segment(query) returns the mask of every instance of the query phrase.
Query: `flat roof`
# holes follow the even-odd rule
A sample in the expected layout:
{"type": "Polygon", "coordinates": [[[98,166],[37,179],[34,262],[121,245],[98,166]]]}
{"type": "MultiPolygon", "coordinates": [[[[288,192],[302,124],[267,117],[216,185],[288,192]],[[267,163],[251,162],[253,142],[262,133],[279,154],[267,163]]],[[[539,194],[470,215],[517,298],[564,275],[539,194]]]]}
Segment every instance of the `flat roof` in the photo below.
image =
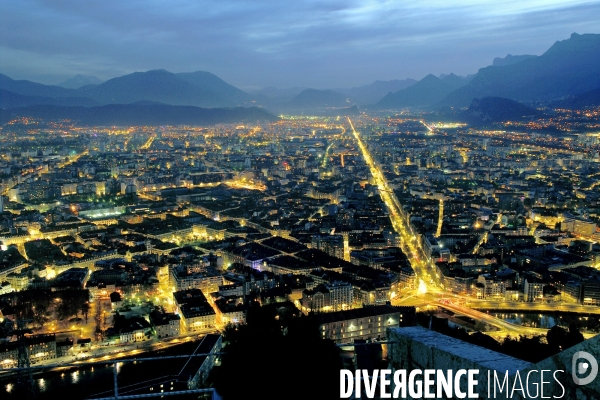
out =
{"type": "Polygon", "coordinates": [[[406,312],[410,309],[414,309],[414,307],[396,307],[389,305],[378,305],[376,306],[370,306],[349,310],[317,314],[315,317],[319,325],[326,323],[345,321],[352,319],[369,317],[387,314],[406,312]]]}
{"type": "Polygon", "coordinates": [[[523,370],[534,364],[469,343],[442,334],[419,326],[410,327],[391,328],[397,335],[407,337],[411,339],[415,342],[422,343],[428,347],[442,350],[457,357],[476,363],[491,370],[507,370],[512,375],[518,371],[523,370]]]}

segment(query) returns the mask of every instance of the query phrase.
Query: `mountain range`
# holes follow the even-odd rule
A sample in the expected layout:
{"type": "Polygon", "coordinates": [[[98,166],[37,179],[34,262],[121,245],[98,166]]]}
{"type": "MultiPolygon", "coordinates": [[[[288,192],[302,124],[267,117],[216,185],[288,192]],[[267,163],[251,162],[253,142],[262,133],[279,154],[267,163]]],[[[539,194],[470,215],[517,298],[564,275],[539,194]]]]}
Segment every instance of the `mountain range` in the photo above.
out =
{"type": "Polygon", "coordinates": [[[70,89],[58,86],[46,85],[24,80],[14,80],[0,73],[0,89],[5,91],[0,96],[0,102],[3,108],[18,107],[25,103],[38,104],[62,104],[66,103],[65,99],[73,99],[68,101],[69,105],[91,106],[105,104],[129,104],[142,101],[147,101],[175,105],[189,105],[203,107],[225,107],[251,105],[252,97],[246,93],[225,82],[213,74],[201,71],[189,73],[180,73],[176,74],[163,70],[153,70],[145,72],[136,72],[125,76],[117,77],[96,85],[88,84],[76,89],[70,89]],[[29,99],[21,97],[11,97],[8,91],[15,95],[33,97],[29,99]],[[55,101],[48,101],[52,97],[55,101]],[[14,98],[16,103],[11,103],[14,98]],[[79,103],[74,99],[80,99],[79,103]]]}
{"type": "MultiPolygon", "coordinates": [[[[346,88],[335,88],[330,90],[345,95],[353,103],[361,105],[369,105],[377,102],[388,93],[397,91],[403,89],[416,83],[417,81],[413,79],[405,79],[401,80],[394,80],[384,81],[378,80],[370,84],[356,87],[346,88]]],[[[302,92],[311,88],[301,87],[294,87],[286,89],[281,89],[272,86],[250,92],[250,94],[264,101],[271,101],[280,104],[290,103],[294,98],[302,92]]]]}
{"type": "Polygon", "coordinates": [[[388,95],[376,104],[378,108],[427,107],[431,108],[448,107],[462,108],[470,105],[473,100],[488,97],[501,97],[523,102],[549,102],[580,95],[591,90],[600,88],[600,34],[580,34],[573,33],[569,39],[558,41],[540,56],[526,55],[513,56],[509,54],[504,58],[495,58],[492,65],[482,68],[471,78],[461,82],[454,78],[454,89],[445,84],[445,78],[437,79],[432,75],[427,76],[413,86],[388,95]]]}
{"type": "Polygon", "coordinates": [[[463,108],[469,106],[475,98],[500,97],[524,103],[599,105],[600,75],[600,34],[574,34],[568,39],[556,42],[543,55],[509,55],[494,59],[492,65],[480,69],[474,76],[462,77],[452,74],[437,77],[431,74],[418,81],[412,79],[381,81],[358,87],[321,90],[299,87],[288,89],[267,88],[249,93],[242,91],[209,72],[172,73],[164,70],[137,72],[101,82],[97,78],[79,75],[56,86],[41,84],[25,80],[14,80],[0,73],[0,109],[20,108],[23,113],[27,107],[38,105],[62,107],[97,107],[119,104],[189,106],[208,108],[247,107],[258,106],[277,112],[312,112],[324,114],[355,106],[381,109],[426,108],[463,108]]]}
{"type": "Polygon", "coordinates": [[[37,96],[28,96],[15,93],[0,88],[0,108],[4,108],[6,109],[18,107],[25,107],[35,105],[46,105],[69,106],[82,106],[88,107],[100,105],[96,101],[83,97],[59,97],[37,96]]]}
{"type": "Polygon", "coordinates": [[[341,107],[348,106],[350,102],[346,95],[340,93],[332,90],[326,90],[306,89],[294,97],[289,104],[291,107],[304,108],[341,107]]]}
{"type": "Polygon", "coordinates": [[[441,101],[440,105],[459,107],[468,106],[474,98],[481,98],[490,96],[501,97],[524,102],[546,102],[570,96],[575,96],[600,87],[600,34],[587,34],[581,35],[574,33],[569,39],[557,42],[540,56],[528,57],[516,63],[500,66],[491,66],[480,69],[473,79],[466,85],[454,91],[441,101]]]}
{"type": "Polygon", "coordinates": [[[454,74],[446,75],[442,79],[430,74],[413,85],[393,93],[389,93],[375,105],[379,108],[391,108],[420,107],[427,106],[438,103],[455,90],[468,84],[469,80],[458,76],[454,74]]]}
{"type": "Polygon", "coordinates": [[[163,70],[153,70],[145,72],[137,72],[96,84],[87,83],[97,78],[79,75],[56,86],[46,85],[24,80],[14,80],[5,75],[0,74],[0,108],[12,108],[33,105],[83,106],[87,107],[111,104],[135,104],[152,103],[206,107],[260,106],[279,111],[302,111],[325,107],[346,107],[359,104],[369,104],[379,99],[392,90],[397,90],[416,83],[412,79],[389,81],[377,81],[372,84],[345,89],[329,90],[320,90],[304,88],[281,89],[269,88],[251,93],[247,93],[227,83],[215,75],[208,72],[200,71],[188,73],[173,73],[163,70]]]}
{"type": "Polygon", "coordinates": [[[128,104],[141,101],[150,101],[173,105],[189,105],[201,107],[223,107],[244,105],[250,101],[250,97],[244,92],[228,84],[216,76],[207,72],[199,72],[175,74],[164,70],[153,70],[145,72],[139,72],[111,79],[101,84],[92,86],[85,86],[77,90],[84,95],[102,104],[128,104]]]}
{"type": "Polygon", "coordinates": [[[57,85],[58,86],[69,89],[78,89],[84,86],[89,85],[97,85],[102,83],[103,81],[96,77],[82,74],[77,74],[77,75],[62,82],[57,85]]]}
{"type": "Polygon", "coordinates": [[[417,83],[417,81],[413,79],[405,79],[403,80],[398,80],[382,81],[378,80],[372,83],[372,84],[349,88],[342,88],[332,89],[335,91],[347,95],[352,102],[362,105],[369,105],[377,103],[380,100],[387,94],[391,92],[395,92],[404,89],[417,83]]]}
{"type": "Polygon", "coordinates": [[[537,56],[531,55],[516,55],[514,56],[510,54],[507,55],[507,56],[503,58],[499,57],[494,58],[492,65],[493,66],[504,66],[508,65],[515,64],[529,58],[535,57],[537,56]]]}
{"type": "Polygon", "coordinates": [[[599,88],[574,96],[568,96],[565,98],[552,104],[552,106],[573,109],[583,109],[589,107],[597,107],[600,103],[600,88],[599,88]]]}

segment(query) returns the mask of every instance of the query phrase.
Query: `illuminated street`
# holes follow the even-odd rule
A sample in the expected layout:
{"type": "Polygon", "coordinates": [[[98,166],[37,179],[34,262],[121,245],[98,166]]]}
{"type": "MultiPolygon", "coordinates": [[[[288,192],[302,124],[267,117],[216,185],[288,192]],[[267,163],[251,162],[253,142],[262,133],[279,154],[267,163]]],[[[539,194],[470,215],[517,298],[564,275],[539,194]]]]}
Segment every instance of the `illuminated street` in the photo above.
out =
{"type": "Polygon", "coordinates": [[[401,206],[392,190],[390,190],[384,177],[383,173],[377,163],[372,157],[366,145],[354,127],[352,121],[348,118],[349,123],[354,136],[379,190],[381,198],[387,207],[393,227],[400,234],[402,239],[401,244],[402,249],[409,259],[418,279],[428,287],[433,289],[442,287],[441,277],[439,272],[431,260],[427,258],[419,242],[404,217],[404,213],[401,206]]]}

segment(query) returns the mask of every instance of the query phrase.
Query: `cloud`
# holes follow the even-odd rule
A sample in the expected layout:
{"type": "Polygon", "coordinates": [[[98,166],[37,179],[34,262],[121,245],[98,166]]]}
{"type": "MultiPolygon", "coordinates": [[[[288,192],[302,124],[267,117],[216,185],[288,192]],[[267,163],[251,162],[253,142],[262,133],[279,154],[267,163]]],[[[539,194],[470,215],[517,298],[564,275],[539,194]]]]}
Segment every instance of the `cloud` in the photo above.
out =
{"type": "Polygon", "coordinates": [[[39,79],[54,83],[77,73],[96,75],[104,79],[134,71],[162,68],[175,72],[199,70],[207,70],[238,86],[296,86],[329,87],[363,84],[378,79],[420,78],[429,73],[453,72],[461,74],[471,73],[488,64],[496,56],[525,53],[540,54],[555,41],[567,38],[572,32],[587,33],[597,29],[598,2],[541,0],[496,2],[423,0],[418,2],[400,1],[314,1],[278,2],[262,0],[183,1],[144,1],[20,0],[4,4],[0,21],[3,27],[0,37],[0,72],[15,78],[39,79]]]}

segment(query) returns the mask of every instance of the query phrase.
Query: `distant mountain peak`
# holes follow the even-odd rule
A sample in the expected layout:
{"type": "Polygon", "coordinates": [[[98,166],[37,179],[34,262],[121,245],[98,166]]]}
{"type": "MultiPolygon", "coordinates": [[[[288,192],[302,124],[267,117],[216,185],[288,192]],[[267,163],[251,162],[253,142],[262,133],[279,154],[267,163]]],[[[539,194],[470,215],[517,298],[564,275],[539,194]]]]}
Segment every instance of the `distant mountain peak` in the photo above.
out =
{"type": "Polygon", "coordinates": [[[66,80],[57,85],[64,88],[73,89],[78,89],[84,86],[91,85],[97,85],[102,83],[103,81],[98,78],[94,76],[81,74],[78,74],[73,77],[66,80]]]}
{"type": "Polygon", "coordinates": [[[515,55],[507,54],[507,56],[503,58],[499,57],[494,58],[493,63],[492,61],[492,66],[504,66],[514,64],[530,58],[537,57],[533,55],[515,55]]]}
{"type": "Polygon", "coordinates": [[[163,74],[174,75],[173,73],[164,69],[152,69],[154,70],[149,70],[145,72],[140,72],[138,73],[153,74],[163,74]]]}
{"type": "Polygon", "coordinates": [[[117,78],[113,78],[116,79],[121,78],[129,76],[172,76],[176,75],[164,69],[152,69],[154,70],[142,71],[136,71],[131,74],[122,76],[117,78]]]}
{"type": "Polygon", "coordinates": [[[398,91],[406,88],[416,83],[417,81],[413,79],[405,79],[401,80],[376,80],[370,84],[356,87],[332,89],[335,91],[345,94],[350,98],[351,102],[362,105],[371,105],[376,103],[389,93],[398,91]]]}
{"type": "Polygon", "coordinates": [[[459,85],[466,80],[465,78],[452,73],[449,74],[444,76],[440,76],[440,79],[444,82],[454,84],[459,84],[459,85]]]}
{"type": "Polygon", "coordinates": [[[25,80],[14,80],[0,73],[0,90],[6,90],[1,103],[12,107],[31,104],[74,105],[89,106],[101,104],[127,104],[131,103],[183,105],[202,107],[229,107],[247,105],[255,105],[252,98],[246,93],[225,82],[214,74],[202,71],[175,74],[164,69],[156,69],[147,71],[138,71],[102,82],[96,77],[79,74],[57,86],[45,85],[25,80]]]}
{"type": "Polygon", "coordinates": [[[319,90],[310,88],[303,91],[294,97],[290,103],[291,106],[304,108],[327,107],[335,107],[348,106],[346,95],[332,90],[319,90]]]}
{"type": "Polygon", "coordinates": [[[244,92],[228,84],[215,75],[205,72],[180,73],[176,74],[163,69],[155,69],[143,72],[136,72],[111,79],[95,87],[81,89],[87,96],[103,104],[127,104],[142,101],[175,105],[187,105],[203,107],[213,107],[236,106],[250,103],[250,96],[244,92]]]}
{"type": "Polygon", "coordinates": [[[441,79],[432,74],[429,74],[418,82],[406,88],[387,95],[376,105],[380,108],[426,107],[437,103],[454,90],[467,84],[469,81],[454,74],[446,75],[441,79]]]}
{"type": "Polygon", "coordinates": [[[570,38],[558,41],[555,42],[542,56],[546,55],[547,56],[556,54],[572,56],[577,56],[582,52],[588,51],[591,49],[598,51],[598,47],[600,46],[600,34],[582,34],[572,33],[570,38]]]}
{"type": "Polygon", "coordinates": [[[0,88],[13,93],[25,96],[33,96],[61,98],[68,97],[74,97],[79,96],[76,90],[64,88],[58,86],[46,85],[26,80],[14,80],[6,75],[0,74],[0,88]]]}

